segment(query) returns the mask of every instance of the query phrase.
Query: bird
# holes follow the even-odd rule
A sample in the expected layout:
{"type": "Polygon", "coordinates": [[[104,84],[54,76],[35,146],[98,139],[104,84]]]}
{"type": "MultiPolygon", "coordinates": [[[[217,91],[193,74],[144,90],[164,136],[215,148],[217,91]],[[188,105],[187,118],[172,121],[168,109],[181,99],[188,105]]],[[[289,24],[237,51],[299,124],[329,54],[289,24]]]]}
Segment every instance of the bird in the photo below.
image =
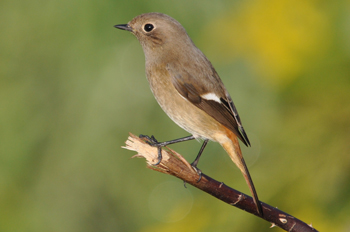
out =
{"type": "Polygon", "coordinates": [[[201,138],[204,142],[195,160],[191,165],[197,171],[201,179],[201,172],[197,167],[200,156],[209,141],[218,142],[223,148],[242,173],[250,189],[258,214],[263,216],[263,210],[254,185],[241,151],[238,139],[242,141],[247,147],[251,145],[243,126],[237,110],[225,86],[210,61],[193,42],[182,25],[175,19],[165,14],[153,12],[139,15],[126,24],[118,24],[113,27],[130,32],[137,38],[141,45],[145,56],[145,62],[146,76],[153,94],[158,103],[165,113],[179,126],[191,134],[190,136],[165,142],[158,142],[154,136],[139,136],[148,138],[152,146],[158,147],[158,161],[155,165],[159,164],[161,160],[161,147],[171,144],[201,138]]]}

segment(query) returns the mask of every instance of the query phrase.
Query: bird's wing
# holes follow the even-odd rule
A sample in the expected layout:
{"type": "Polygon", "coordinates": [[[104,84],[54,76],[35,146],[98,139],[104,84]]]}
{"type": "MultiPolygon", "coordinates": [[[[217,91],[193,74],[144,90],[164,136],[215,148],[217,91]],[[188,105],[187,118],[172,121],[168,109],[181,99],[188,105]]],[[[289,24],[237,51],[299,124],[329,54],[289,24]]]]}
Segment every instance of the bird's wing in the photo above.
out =
{"type": "Polygon", "coordinates": [[[180,95],[215,119],[234,133],[246,146],[251,145],[242,125],[240,118],[232,100],[215,70],[212,67],[212,71],[209,75],[200,71],[196,72],[196,80],[183,66],[182,69],[176,69],[171,65],[167,64],[167,70],[169,71],[173,85],[180,95]],[[177,70],[177,72],[173,71],[177,70]]]}

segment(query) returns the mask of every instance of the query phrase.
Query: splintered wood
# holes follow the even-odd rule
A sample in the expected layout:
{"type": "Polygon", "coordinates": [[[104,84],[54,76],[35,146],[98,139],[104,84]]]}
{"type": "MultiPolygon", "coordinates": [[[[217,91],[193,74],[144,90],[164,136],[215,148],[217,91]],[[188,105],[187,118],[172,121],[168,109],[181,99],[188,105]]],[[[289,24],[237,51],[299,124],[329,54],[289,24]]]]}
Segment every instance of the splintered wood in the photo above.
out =
{"type": "Polygon", "coordinates": [[[131,158],[137,157],[138,158],[145,158],[147,163],[147,167],[154,170],[176,176],[182,179],[187,179],[185,180],[191,182],[194,180],[198,180],[198,174],[184,158],[179,154],[173,150],[167,147],[162,148],[162,159],[160,163],[155,166],[158,161],[158,151],[157,147],[153,147],[148,144],[145,140],[138,137],[130,133],[126,144],[123,148],[133,151],[138,153],[131,158]]]}

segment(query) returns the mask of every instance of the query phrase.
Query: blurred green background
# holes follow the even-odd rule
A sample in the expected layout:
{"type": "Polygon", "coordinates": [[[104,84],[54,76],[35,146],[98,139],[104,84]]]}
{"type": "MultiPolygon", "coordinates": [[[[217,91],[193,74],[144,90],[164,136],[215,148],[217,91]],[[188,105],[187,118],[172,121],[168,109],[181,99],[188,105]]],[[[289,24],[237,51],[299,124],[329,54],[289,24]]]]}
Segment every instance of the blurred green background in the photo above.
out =
{"type": "MultiPolygon", "coordinates": [[[[321,231],[350,231],[350,12],[350,1],[223,0],[167,1],[162,0],[140,1],[79,1],[75,0],[49,1],[19,1],[1,0],[0,5],[0,197],[0,231],[66,232],[111,231],[282,231],[277,228],[269,229],[269,223],[223,203],[189,185],[186,190],[181,180],[146,169],[144,160],[130,158],[134,153],[121,148],[130,133],[155,135],[158,140],[165,141],[188,135],[165,115],[154,100],[145,77],[143,52],[137,40],[129,33],[115,29],[112,25],[126,23],[139,14],[154,11],[165,13],[177,19],[185,28],[196,44],[213,63],[234,100],[252,144],[252,148],[242,148],[261,200],[309,223],[321,231]]],[[[241,174],[218,144],[210,143],[198,165],[204,173],[230,186],[249,194],[249,190],[241,174]]],[[[191,162],[201,145],[194,141],[171,146],[191,162]]]]}

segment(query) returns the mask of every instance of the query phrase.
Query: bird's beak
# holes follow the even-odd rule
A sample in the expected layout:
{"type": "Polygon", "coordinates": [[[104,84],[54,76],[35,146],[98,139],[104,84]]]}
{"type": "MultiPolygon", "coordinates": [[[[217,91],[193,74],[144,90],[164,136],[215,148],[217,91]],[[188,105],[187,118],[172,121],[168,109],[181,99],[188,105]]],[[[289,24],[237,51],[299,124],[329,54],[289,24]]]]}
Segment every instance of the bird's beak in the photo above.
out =
{"type": "Polygon", "coordinates": [[[132,28],[127,24],[118,24],[120,25],[115,25],[114,27],[119,29],[128,31],[132,32],[132,28]]]}

